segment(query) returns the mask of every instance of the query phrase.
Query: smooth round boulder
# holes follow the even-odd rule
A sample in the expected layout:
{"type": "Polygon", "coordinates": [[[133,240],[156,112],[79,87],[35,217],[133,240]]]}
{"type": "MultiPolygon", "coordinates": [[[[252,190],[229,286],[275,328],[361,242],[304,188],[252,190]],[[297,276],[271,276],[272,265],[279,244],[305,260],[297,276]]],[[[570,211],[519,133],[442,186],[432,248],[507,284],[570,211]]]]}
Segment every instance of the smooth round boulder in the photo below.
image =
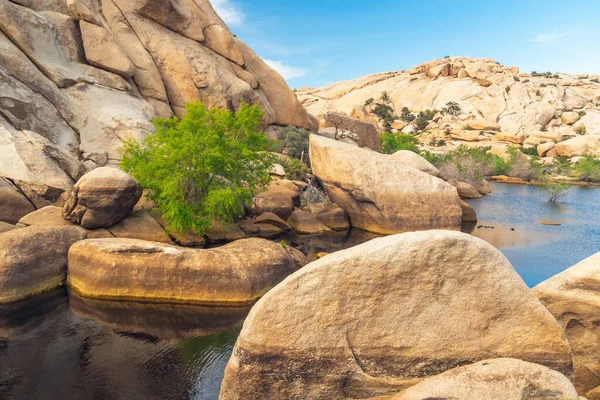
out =
{"type": "Polygon", "coordinates": [[[355,147],[316,135],[310,135],[310,157],[313,174],[320,180],[329,198],[346,212],[353,227],[379,234],[394,234],[402,232],[436,229],[461,230],[462,214],[456,189],[441,179],[407,166],[390,156],[355,147]]]}
{"type": "Polygon", "coordinates": [[[350,225],[347,217],[345,212],[340,208],[336,208],[331,210],[317,215],[316,218],[324,225],[330,229],[334,231],[346,231],[350,229],[350,225]]]}
{"type": "Polygon", "coordinates": [[[486,242],[466,234],[449,231],[428,231],[402,234],[376,239],[352,248],[331,254],[306,266],[275,287],[252,308],[234,348],[221,389],[221,400],[243,399],[342,398],[367,398],[408,388],[424,378],[454,368],[488,359],[491,355],[519,359],[544,365],[568,376],[572,374],[570,347],[557,321],[537,299],[501,253],[486,242]]]}
{"type": "Polygon", "coordinates": [[[404,150],[400,150],[392,155],[393,158],[399,161],[408,166],[426,173],[439,178],[441,177],[440,171],[437,168],[424,158],[418,154],[412,151],[404,150]]]}
{"type": "Polygon", "coordinates": [[[289,218],[287,222],[290,227],[300,234],[321,234],[331,232],[331,229],[324,225],[317,217],[310,213],[305,211],[294,211],[289,218]]]}
{"type": "Polygon", "coordinates": [[[79,227],[67,227],[33,226],[0,233],[0,303],[12,303],[45,292],[57,287],[65,282],[68,250],[75,243],[87,237],[85,230],[79,227]]]}
{"type": "Polygon", "coordinates": [[[109,167],[103,167],[94,170],[83,176],[74,186],[69,199],[65,204],[63,210],[63,218],[78,224],[87,229],[107,228],[112,226],[129,216],[142,194],[142,190],[135,179],[126,173],[118,169],[109,167]]]}
{"type": "Polygon", "coordinates": [[[297,270],[294,258],[279,244],[261,239],[243,239],[221,247],[210,249],[190,249],[160,243],[129,239],[95,239],[81,242],[72,247],[69,253],[69,285],[82,296],[90,297],[178,302],[191,302],[216,305],[251,304],[286,277],[297,270]]]}
{"type": "Polygon", "coordinates": [[[467,183],[463,182],[452,182],[452,185],[456,187],[458,194],[461,199],[478,199],[484,196],[473,186],[467,183]]]}
{"type": "Polygon", "coordinates": [[[543,366],[514,359],[505,358],[488,360],[447,371],[441,374],[427,379],[399,394],[388,398],[391,400],[480,400],[486,399],[519,400],[579,400],[578,394],[570,380],[560,373],[543,366]]]}
{"type": "Polygon", "coordinates": [[[575,385],[581,394],[591,399],[600,399],[600,276],[600,252],[557,275],[541,283],[533,289],[534,293],[556,318],[563,327],[572,348],[575,380],[575,385]],[[593,396],[588,393],[594,391],[598,392],[593,396]]]}

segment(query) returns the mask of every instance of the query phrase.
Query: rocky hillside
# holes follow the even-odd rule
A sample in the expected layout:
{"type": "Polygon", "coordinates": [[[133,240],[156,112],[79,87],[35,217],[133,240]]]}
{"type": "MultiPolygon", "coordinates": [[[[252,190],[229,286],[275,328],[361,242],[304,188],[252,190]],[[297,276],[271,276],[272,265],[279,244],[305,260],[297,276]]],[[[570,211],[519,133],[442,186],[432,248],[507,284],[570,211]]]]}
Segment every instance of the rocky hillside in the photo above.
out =
{"type": "Polygon", "coordinates": [[[268,67],[257,55],[235,36],[217,15],[208,0],[0,0],[0,177],[7,178],[25,193],[32,190],[53,202],[85,171],[117,161],[122,138],[130,136],[140,140],[153,130],[152,119],[157,116],[166,117],[183,114],[186,103],[199,99],[209,106],[234,109],[243,101],[260,104],[265,112],[264,125],[294,125],[314,129],[316,122],[300,104],[281,76],[268,67]]]}
{"type": "MultiPolygon", "coordinates": [[[[457,102],[461,111],[456,115],[445,115],[437,114],[422,136],[423,142],[430,143],[432,139],[443,139],[450,146],[468,142],[497,142],[501,145],[508,143],[523,144],[527,147],[546,141],[557,143],[585,134],[590,135],[600,134],[600,76],[589,75],[545,74],[521,74],[518,68],[503,66],[490,59],[475,59],[460,57],[432,61],[415,67],[411,70],[377,74],[340,82],[322,88],[297,90],[298,97],[309,112],[320,117],[322,127],[326,126],[323,116],[329,112],[339,112],[375,124],[378,118],[370,112],[372,106],[364,107],[368,99],[379,100],[383,92],[387,92],[391,100],[391,105],[398,116],[405,106],[413,113],[432,109],[441,110],[450,102],[457,102]]],[[[580,139],[579,147],[571,155],[581,155],[597,151],[599,146],[596,141],[582,144],[580,139]]],[[[416,128],[399,118],[393,125],[395,129],[413,133],[416,128]]]]}

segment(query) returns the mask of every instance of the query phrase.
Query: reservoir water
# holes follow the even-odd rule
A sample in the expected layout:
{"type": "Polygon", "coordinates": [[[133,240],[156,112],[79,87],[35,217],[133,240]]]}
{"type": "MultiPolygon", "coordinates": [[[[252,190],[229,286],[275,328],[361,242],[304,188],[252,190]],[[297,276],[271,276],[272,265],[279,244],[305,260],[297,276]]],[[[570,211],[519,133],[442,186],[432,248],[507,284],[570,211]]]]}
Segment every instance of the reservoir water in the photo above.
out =
{"type": "MultiPolygon", "coordinates": [[[[249,310],[244,308],[218,309],[184,305],[165,305],[85,300],[61,290],[11,307],[0,307],[0,400],[45,400],[58,399],[91,400],[217,400],[224,370],[243,322],[249,310]]],[[[575,187],[557,204],[547,204],[547,194],[536,187],[491,183],[495,193],[482,199],[470,201],[482,221],[468,229],[474,235],[490,242],[504,253],[530,287],[600,251],[600,188],[575,187]],[[541,225],[542,220],[558,222],[560,226],[541,225]]],[[[299,247],[313,260],[319,251],[332,252],[368,241],[376,236],[357,231],[321,238],[292,236],[284,239],[291,245],[299,247]]]]}

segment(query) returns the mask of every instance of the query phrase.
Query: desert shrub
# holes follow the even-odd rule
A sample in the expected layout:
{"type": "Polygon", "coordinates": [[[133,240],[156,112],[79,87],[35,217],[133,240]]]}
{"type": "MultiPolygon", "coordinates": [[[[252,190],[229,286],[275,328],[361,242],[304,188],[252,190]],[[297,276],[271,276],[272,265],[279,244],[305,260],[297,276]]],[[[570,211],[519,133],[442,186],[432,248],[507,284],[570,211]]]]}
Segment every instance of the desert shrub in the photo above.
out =
{"type": "Polygon", "coordinates": [[[284,168],[286,175],[285,174],[286,179],[293,180],[305,180],[311,172],[310,168],[306,164],[300,160],[295,158],[283,158],[278,161],[284,168]]]}
{"type": "Polygon", "coordinates": [[[400,118],[402,120],[409,123],[415,120],[416,119],[415,115],[411,113],[409,109],[407,107],[403,107],[401,111],[400,118]]]}
{"type": "Polygon", "coordinates": [[[409,134],[405,134],[400,132],[394,133],[386,132],[380,135],[381,148],[381,152],[385,154],[392,154],[398,151],[403,150],[408,150],[416,153],[420,152],[417,146],[418,141],[415,137],[409,134]]]}
{"type": "Polygon", "coordinates": [[[505,88],[505,92],[508,94],[510,93],[511,89],[511,87],[507,85],[505,88]]]}
{"type": "Polygon", "coordinates": [[[449,101],[443,109],[442,107],[441,114],[444,115],[451,115],[456,116],[460,114],[462,110],[460,106],[457,102],[449,101]]]}
{"type": "Polygon", "coordinates": [[[365,101],[364,106],[366,107],[374,103],[374,98],[370,98],[365,101]]]}
{"type": "Polygon", "coordinates": [[[580,110],[579,112],[578,110],[578,115],[581,117],[583,117],[587,115],[586,111],[584,110],[580,110]]]}
{"type": "Polygon", "coordinates": [[[537,156],[538,154],[538,150],[537,152],[538,145],[533,146],[535,147],[527,148],[523,148],[521,151],[525,154],[531,156],[537,156]]]}
{"type": "Polygon", "coordinates": [[[182,118],[158,119],[154,121],[156,132],[140,143],[130,138],[123,143],[121,168],[137,179],[148,195],[163,213],[163,218],[171,231],[182,232],[188,229],[199,235],[207,233],[212,220],[232,222],[244,215],[244,205],[248,204],[258,189],[266,187],[270,180],[269,170],[274,160],[267,151],[269,141],[261,130],[262,112],[258,106],[242,104],[236,113],[216,108],[208,110],[201,102],[187,104],[186,113],[182,118]]]}
{"type": "Polygon", "coordinates": [[[520,77],[515,75],[516,76],[513,76],[514,81],[516,82],[520,82],[520,77]]]}
{"type": "Polygon", "coordinates": [[[446,55],[445,54],[444,59],[449,59],[450,57],[450,55],[446,55]]]}
{"type": "Polygon", "coordinates": [[[575,132],[579,135],[585,135],[587,133],[587,129],[583,126],[580,127],[575,130],[575,132]]]}
{"type": "Polygon", "coordinates": [[[289,126],[284,130],[280,144],[281,153],[297,159],[299,159],[308,163],[309,145],[309,140],[310,132],[304,129],[293,126],[289,126]]]}
{"type": "Polygon", "coordinates": [[[534,172],[532,167],[533,163],[533,160],[531,160],[521,151],[517,148],[513,146],[510,146],[506,149],[510,157],[507,163],[508,165],[508,171],[507,175],[513,177],[522,179],[526,181],[531,181],[534,177],[534,172]]]}
{"type": "Polygon", "coordinates": [[[581,160],[574,166],[573,171],[577,176],[581,180],[585,182],[600,182],[600,160],[596,159],[591,156],[587,156],[581,160]]]}

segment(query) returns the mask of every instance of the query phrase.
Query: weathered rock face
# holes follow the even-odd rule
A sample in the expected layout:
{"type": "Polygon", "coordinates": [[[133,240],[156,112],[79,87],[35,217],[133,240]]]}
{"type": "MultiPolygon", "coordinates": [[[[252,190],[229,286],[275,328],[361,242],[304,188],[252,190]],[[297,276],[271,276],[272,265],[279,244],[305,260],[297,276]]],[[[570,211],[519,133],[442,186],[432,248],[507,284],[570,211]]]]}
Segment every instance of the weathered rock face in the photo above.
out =
{"type": "MultiPolygon", "coordinates": [[[[21,226],[31,226],[76,227],[82,228],[76,224],[66,220],[62,216],[62,208],[54,206],[48,206],[37,210],[21,218],[17,223],[21,226]]],[[[110,238],[114,237],[108,230],[101,228],[97,229],[86,229],[87,238],[110,238]]]]}
{"type": "MultiPolygon", "coordinates": [[[[559,74],[551,77],[520,74],[518,68],[503,66],[490,59],[476,59],[464,57],[453,57],[449,59],[432,61],[418,66],[409,71],[399,71],[376,74],[339,82],[325,87],[300,89],[297,93],[300,100],[311,114],[339,113],[355,117],[378,126],[377,118],[371,113],[373,105],[363,107],[368,98],[379,100],[383,92],[387,92],[391,100],[391,105],[397,116],[405,106],[413,113],[434,109],[441,111],[450,102],[456,102],[461,108],[457,115],[436,115],[427,128],[428,132],[420,137],[421,145],[436,151],[438,146],[430,144],[432,139],[443,139],[451,150],[461,144],[489,140],[488,135],[500,131],[496,136],[496,140],[521,145],[537,132],[546,130],[549,134],[573,136],[585,128],[588,134],[600,134],[600,85],[592,81],[595,76],[559,74]]],[[[397,120],[392,127],[407,133],[415,133],[415,125],[397,120]]]]}
{"type": "Polygon", "coordinates": [[[187,249],[165,244],[129,239],[94,239],[77,243],[69,253],[69,285],[83,296],[92,297],[141,299],[214,304],[251,304],[290,274],[298,270],[294,258],[281,245],[261,239],[244,239],[219,248],[204,250],[187,249]]]}
{"type": "Polygon", "coordinates": [[[380,151],[381,145],[379,139],[379,133],[373,124],[338,113],[328,113],[323,119],[320,127],[325,129],[329,128],[333,128],[337,129],[340,135],[346,131],[356,136],[356,144],[360,147],[366,147],[376,151],[380,151]]]}
{"type": "Polygon", "coordinates": [[[231,33],[207,0],[88,0],[16,1],[1,0],[0,5],[0,137],[0,176],[58,187],[68,190],[79,177],[72,169],[80,169],[83,162],[90,168],[117,163],[122,139],[131,136],[139,141],[153,131],[152,120],[155,116],[168,117],[182,114],[186,103],[201,100],[208,106],[235,110],[242,101],[256,103],[265,111],[264,125],[295,125],[316,130],[315,122],[298,101],[281,76],[266,65],[258,56],[231,33]]]}
{"type": "Polygon", "coordinates": [[[329,139],[314,135],[310,136],[310,156],[313,174],[321,180],[329,197],[347,213],[352,226],[375,233],[390,234],[408,231],[434,229],[450,229],[459,230],[462,222],[462,214],[456,189],[442,180],[420,171],[411,168],[389,156],[358,148],[329,139]]]}
{"type": "Polygon", "coordinates": [[[391,396],[388,400],[449,400],[453,399],[468,400],[496,399],[511,400],[551,400],[555,399],[570,400],[580,400],[577,392],[567,377],[557,372],[543,366],[514,359],[493,359],[450,370],[437,376],[429,378],[418,384],[395,396],[391,396]]]}
{"type": "Polygon", "coordinates": [[[414,152],[406,150],[400,150],[392,155],[393,158],[399,161],[408,166],[436,177],[441,177],[440,171],[434,166],[430,163],[424,158],[414,152]]]}
{"type": "Polygon", "coordinates": [[[273,289],[254,306],[245,323],[227,367],[220,399],[367,398],[410,387],[426,377],[457,367],[488,359],[490,354],[538,363],[570,376],[572,372],[570,348],[559,324],[530,291],[503,255],[487,243],[463,233],[443,231],[428,231],[385,237],[325,257],[306,266],[273,289]]]}
{"type": "MultiPolygon", "coordinates": [[[[538,285],[533,289],[534,293],[550,311],[564,328],[572,348],[576,387],[582,395],[595,390],[600,392],[600,317],[599,311],[600,303],[600,254],[597,254],[538,285]]],[[[589,395],[590,399],[598,398],[589,395]]]]}
{"type": "Polygon", "coordinates": [[[294,211],[291,215],[288,220],[288,224],[297,232],[301,234],[321,234],[331,232],[331,229],[326,226],[318,219],[313,214],[303,211],[294,211]]]}
{"type": "Polygon", "coordinates": [[[96,169],[82,177],[74,186],[69,199],[65,204],[63,210],[63,217],[88,229],[101,228],[108,228],[126,218],[132,211],[142,194],[142,190],[135,179],[119,169],[108,167],[96,169]]]}
{"type": "Polygon", "coordinates": [[[300,205],[299,188],[289,180],[273,181],[264,192],[257,194],[253,200],[252,211],[255,215],[260,215],[266,212],[272,213],[285,220],[289,217],[294,210],[294,207],[300,205]]]}
{"type": "Polygon", "coordinates": [[[12,224],[17,223],[21,217],[35,210],[34,206],[27,199],[16,187],[9,182],[1,178],[0,179],[0,221],[12,224]]]}
{"type": "Polygon", "coordinates": [[[0,234],[0,303],[11,303],[52,289],[65,282],[68,250],[76,242],[86,238],[86,231],[77,227],[43,227],[39,226],[13,230],[0,234]]]}

